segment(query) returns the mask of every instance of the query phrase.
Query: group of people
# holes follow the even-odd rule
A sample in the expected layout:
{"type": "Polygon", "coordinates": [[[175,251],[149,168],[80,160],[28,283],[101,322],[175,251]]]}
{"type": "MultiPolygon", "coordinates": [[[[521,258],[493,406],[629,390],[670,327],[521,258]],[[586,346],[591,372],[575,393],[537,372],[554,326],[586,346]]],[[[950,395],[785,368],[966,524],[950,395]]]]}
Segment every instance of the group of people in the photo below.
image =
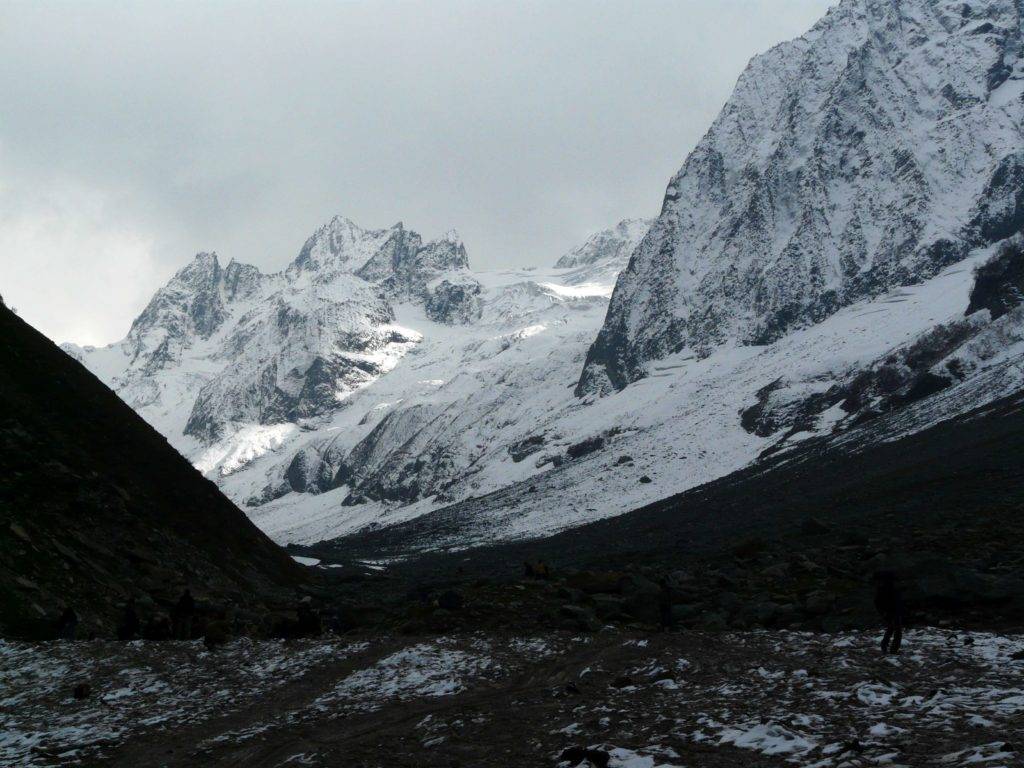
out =
{"type": "MultiPolygon", "coordinates": [[[[118,640],[130,641],[145,636],[149,636],[155,639],[174,639],[187,640],[192,639],[192,625],[197,603],[187,587],[179,597],[172,609],[169,622],[162,616],[155,617],[144,627],[138,613],[135,597],[130,598],[125,605],[117,629],[118,640]]],[[[73,640],[77,638],[79,619],[78,615],[73,607],[67,606],[57,620],[54,635],[56,639],[73,640]]]]}
{"type": "Polygon", "coordinates": [[[145,632],[138,613],[134,597],[129,599],[125,605],[117,631],[118,639],[127,641],[136,639],[145,634],[159,638],[186,640],[192,639],[192,625],[197,603],[187,587],[180,596],[171,611],[169,627],[164,619],[161,627],[161,617],[154,619],[145,632]]]}

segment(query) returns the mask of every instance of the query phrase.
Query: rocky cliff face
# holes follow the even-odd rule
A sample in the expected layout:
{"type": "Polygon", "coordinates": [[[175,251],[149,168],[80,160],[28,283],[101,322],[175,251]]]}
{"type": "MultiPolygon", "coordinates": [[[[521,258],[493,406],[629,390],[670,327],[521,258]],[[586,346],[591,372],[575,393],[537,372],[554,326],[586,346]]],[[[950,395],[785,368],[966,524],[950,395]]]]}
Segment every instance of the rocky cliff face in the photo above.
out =
{"type": "Polygon", "coordinates": [[[579,395],[618,389],[647,374],[650,362],[684,350],[702,358],[727,342],[751,345],[769,344],[794,328],[818,322],[851,303],[898,286],[923,282],[978,248],[1017,232],[1024,218],[1020,181],[1024,174],[1024,65],[1021,60],[1021,7],[1015,0],[964,3],[947,0],[843,0],[805,35],[753,59],[715,123],[668,185],[662,211],[617,283],[606,322],[591,349],[577,389],[579,395]]]}
{"type": "Polygon", "coordinates": [[[232,261],[223,269],[215,253],[201,253],[159,290],[122,342],[102,350],[67,347],[68,351],[103,374],[133,407],[147,410],[164,429],[187,411],[183,434],[207,445],[226,436],[239,424],[279,424],[327,414],[341,405],[347,396],[388,370],[420,339],[417,333],[393,325],[395,303],[408,302],[424,305],[437,322],[464,323],[478,315],[475,298],[480,289],[469,273],[466,249],[454,232],[424,245],[420,236],[398,224],[386,230],[365,230],[339,216],[315,231],[283,273],[264,275],[255,267],[232,261]]]}
{"type": "MultiPolygon", "coordinates": [[[[569,387],[602,320],[614,280],[648,223],[629,220],[593,237],[561,260],[558,268],[471,272],[465,247],[454,231],[428,243],[400,224],[385,230],[365,230],[339,216],[317,229],[283,272],[267,275],[235,261],[223,268],[214,254],[200,254],[159,291],[123,341],[104,349],[65,348],[98,374],[257,519],[283,508],[333,506],[330,518],[369,515],[381,505],[414,505],[430,498],[449,499],[485,491],[553,466],[577,437],[540,426],[558,409],[574,403],[569,387]]],[[[282,526],[305,525],[305,512],[282,514],[282,526]]]]}

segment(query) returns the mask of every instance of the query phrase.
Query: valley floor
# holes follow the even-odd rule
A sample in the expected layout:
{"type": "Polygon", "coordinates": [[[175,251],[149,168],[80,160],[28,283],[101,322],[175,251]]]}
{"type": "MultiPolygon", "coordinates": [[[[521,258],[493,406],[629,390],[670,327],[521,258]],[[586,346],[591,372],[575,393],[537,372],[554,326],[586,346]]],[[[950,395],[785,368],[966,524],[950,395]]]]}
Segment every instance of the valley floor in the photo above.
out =
{"type": "Polygon", "coordinates": [[[633,768],[661,766],[736,766],[1019,765],[1024,743],[1024,636],[923,628],[909,631],[900,657],[881,657],[875,633],[822,634],[784,631],[639,633],[609,629],[593,634],[554,632],[536,636],[476,633],[421,637],[353,637],[289,641],[234,641],[212,652],[198,642],[0,643],[0,761],[3,765],[226,766],[460,766],[575,765],[582,756],[565,750],[588,748],[596,764],[633,768]],[[75,700],[72,689],[83,681],[92,687],[87,698],[75,700]]]}

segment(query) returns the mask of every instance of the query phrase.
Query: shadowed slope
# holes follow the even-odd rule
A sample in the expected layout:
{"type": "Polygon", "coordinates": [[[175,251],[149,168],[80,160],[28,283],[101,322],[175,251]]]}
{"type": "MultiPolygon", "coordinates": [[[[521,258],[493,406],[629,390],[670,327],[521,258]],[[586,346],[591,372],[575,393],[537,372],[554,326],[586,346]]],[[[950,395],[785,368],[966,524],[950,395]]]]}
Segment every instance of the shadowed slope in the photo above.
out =
{"type": "Polygon", "coordinates": [[[151,427],[82,366],[0,304],[0,636],[45,636],[64,607],[71,605],[81,617],[80,634],[111,632],[121,604],[130,596],[153,598],[157,605],[171,603],[187,584],[199,598],[241,605],[259,603],[287,593],[302,580],[301,569],[151,427]]]}

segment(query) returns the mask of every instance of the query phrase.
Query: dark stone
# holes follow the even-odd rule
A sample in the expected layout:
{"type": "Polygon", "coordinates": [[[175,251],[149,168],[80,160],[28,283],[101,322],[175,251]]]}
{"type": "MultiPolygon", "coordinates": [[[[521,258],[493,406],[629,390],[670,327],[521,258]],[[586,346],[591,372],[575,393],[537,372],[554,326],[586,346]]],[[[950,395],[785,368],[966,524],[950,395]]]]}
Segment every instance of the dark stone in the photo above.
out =
{"type": "Polygon", "coordinates": [[[601,628],[593,614],[585,608],[577,605],[563,605],[559,610],[561,615],[569,620],[574,628],[589,632],[594,632],[601,628]]]}
{"type": "Polygon", "coordinates": [[[983,193],[978,205],[978,212],[969,227],[973,232],[976,245],[981,246],[1008,238],[1024,229],[1024,153],[1015,153],[1004,158],[997,167],[983,193]]]}
{"type": "Polygon", "coordinates": [[[558,763],[565,763],[574,768],[585,762],[589,762],[595,768],[608,768],[610,760],[610,754],[604,750],[579,747],[572,747],[564,750],[558,758],[558,763]]]}
{"type": "Polygon", "coordinates": [[[1012,242],[1001,248],[998,254],[979,268],[975,275],[975,282],[970,294],[970,299],[966,314],[970,315],[983,309],[988,309],[993,320],[999,318],[1024,301],[1024,249],[1019,242],[1012,242]]]}
{"type": "Polygon", "coordinates": [[[651,478],[649,476],[645,475],[639,479],[639,483],[644,484],[649,484],[653,482],[651,478]]]}
{"type": "Polygon", "coordinates": [[[601,618],[607,620],[613,620],[618,618],[624,613],[625,605],[625,600],[618,596],[602,594],[597,594],[590,598],[597,614],[601,618]]]}
{"type": "Polygon", "coordinates": [[[79,683],[73,688],[72,695],[75,700],[83,700],[90,697],[92,691],[90,683],[79,683]]]}
{"type": "Polygon", "coordinates": [[[230,632],[228,623],[223,620],[214,620],[206,624],[203,639],[204,644],[209,650],[226,644],[230,637],[230,632]]]}
{"type": "Polygon", "coordinates": [[[452,325],[464,325],[481,318],[482,304],[480,299],[481,287],[474,279],[457,282],[442,280],[428,295],[424,306],[427,316],[436,322],[452,325]]]}
{"type": "Polygon", "coordinates": [[[533,435],[510,445],[507,450],[513,461],[517,463],[542,449],[546,441],[545,435],[533,435]]]}
{"type": "Polygon", "coordinates": [[[635,575],[629,575],[621,579],[619,589],[623,597],[623,608],[624,612],[644,622],[652,624],[659,623],[661,617],[662,591],[659,585],[641,576],[635,575]]]}
{"type": "Polygon", "coordinates": [[[622,573],[611,571],[596,572],[592,571],[580,571],[569,575],[566,579],[566,585],[572,588],[580,590],[588,594],[597,594],[601,593],[608,594],[620,592],[620,582],[623,577],[622,573]]]}
{"type": "Polygon", "coordinates": [[[571,446],[567,450],[567,455],[573,460],[597,451],[604,447],[605,443],[604,437],[599,436],[595,436],[582,441],[571,446]]]}

